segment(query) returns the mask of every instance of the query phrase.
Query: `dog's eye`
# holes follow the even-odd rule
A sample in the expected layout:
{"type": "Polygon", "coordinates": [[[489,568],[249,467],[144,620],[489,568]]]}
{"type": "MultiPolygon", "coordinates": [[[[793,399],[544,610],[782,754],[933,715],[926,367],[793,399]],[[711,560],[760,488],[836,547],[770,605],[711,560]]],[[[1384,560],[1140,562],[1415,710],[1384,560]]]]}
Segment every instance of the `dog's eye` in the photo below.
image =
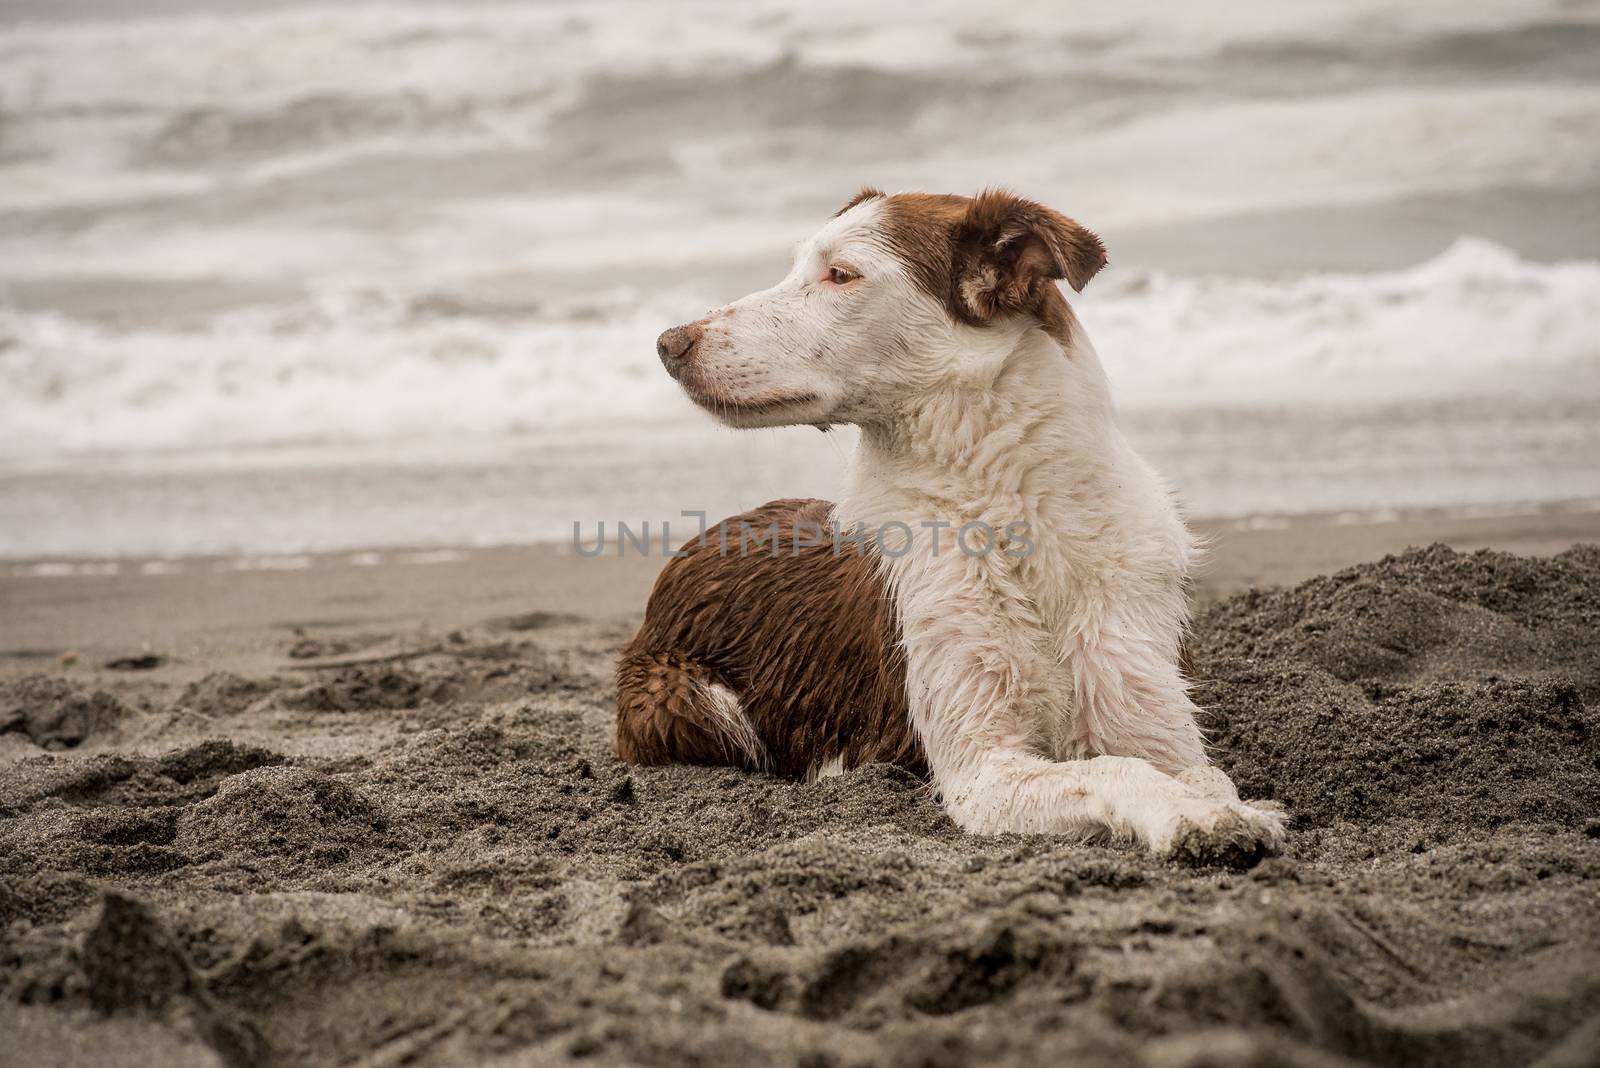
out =
{"type": "Polygon", "coordinates": [[[833,267],[829,269],[828,280],[834,284],[839,285],[843,285],[861,276],[841,267],[833,267]]]}

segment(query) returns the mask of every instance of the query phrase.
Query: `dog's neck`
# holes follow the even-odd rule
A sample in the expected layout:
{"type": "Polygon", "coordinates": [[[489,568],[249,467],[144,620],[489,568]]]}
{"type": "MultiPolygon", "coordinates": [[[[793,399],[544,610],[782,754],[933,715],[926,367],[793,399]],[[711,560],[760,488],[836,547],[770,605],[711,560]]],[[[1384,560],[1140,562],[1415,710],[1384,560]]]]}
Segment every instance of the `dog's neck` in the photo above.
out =
{"type": "Polygon", "coordinates": [[[1115,420],[1105,376],[1093,347],[1078,326],[1065,341],[1036,326],[1020,331],[992,374],[977,380],[942,383],[892,417],[865,421],[839,517],[848,521],[882,521],[894,515],[997,515],[1007,509],[1035,512],[1044,498],[1090,495],[1102,499],[1113,490],[1124,448],[1115,420]]]}

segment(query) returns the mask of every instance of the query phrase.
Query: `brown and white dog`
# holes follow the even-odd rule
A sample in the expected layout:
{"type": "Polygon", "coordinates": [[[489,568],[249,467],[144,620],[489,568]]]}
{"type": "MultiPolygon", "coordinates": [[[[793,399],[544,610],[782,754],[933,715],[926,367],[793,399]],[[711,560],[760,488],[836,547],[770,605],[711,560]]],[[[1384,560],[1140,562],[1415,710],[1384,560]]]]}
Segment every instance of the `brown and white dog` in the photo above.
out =
{"type": "Polygon", "coordinates": [[[1098,237],[1058,212],[998,190],[969,197],[864,190],[800,247],[785,280],[660,337],[658,355],[692,400],[734,427],[856,424],[861,438],[842,501],[775,501],[697,537],[664,570],[618,669],[617,751],[628,762],[723,764],[806,778],[885,760],[927,774],[950,817],[969,832],[1036,832],[1133,840],[1158,853],[1237,862],[1280,849],[1285,817],[1275,804],[1241,802],[1230,780],[1211,765],[1177,661],[1189,613],[1184,580],[1198,552],[1166,484],[1132,449],[1117,426],[1102,366],[1055,280],[1080,290],[1106,262],[1098,237]],[[744,527],[768,537],[776,523],[781,551],[745,552],[744,527]],[[868,538],[815,537],[816,529],[869,532],[868,538]]]}

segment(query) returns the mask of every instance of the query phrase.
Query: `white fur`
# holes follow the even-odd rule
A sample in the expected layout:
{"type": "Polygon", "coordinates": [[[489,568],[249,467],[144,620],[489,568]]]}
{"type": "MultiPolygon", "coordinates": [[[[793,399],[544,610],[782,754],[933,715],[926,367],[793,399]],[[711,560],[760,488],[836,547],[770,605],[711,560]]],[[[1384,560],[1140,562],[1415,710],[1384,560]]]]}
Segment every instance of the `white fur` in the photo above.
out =
{"type": "Polygon", "coordinates": [[[882,201],[868,200],[833,220],[797,250],[794,270],[778,286],[745,298],[706,321],[690,389],[731,403],[804,395],[815,399],[760,415],[729,418],[737,425],[850,422],[862,429],[848,487],[834,514],[841,525],[905,523],[915,531],[911,550],[882,560],[903,633],[911,715],[945,808],[961,827],[978,832],[1027,831],[1133,839],[1158,852],[1232,844],[1276,850],[1283,840],[1283,814],[1271,806],[1241,804],[1224,774],[1211,767],[1176,660],[1189,611],[1183,581],[1198,552],[1166,484],[1132,449],[1117,426],[1101,362],[1079,329],[1068,352],[1026,314],[976,328],[961,323],[917,286],[881,229],[882,201]],[[997,532],[1025,522],[1032,551],[959,552],[956,527],[980,520],[997,532]],[[843,287],[824,281],[837,263],[862,275],[843,287]],[[937,533],[922,525],[935,519],[951,525],[937,533]]]}
{"type": "Polygon", "coordinates": [[[738,696],[732,689],[718,682],[698,682],[694,688],[700,700],[695,703],[716,725],[715,735],[722,740],[725,747],[731,745],[756,768],[765,768],[768,763],[768,754],[755,728],[744,711],[738,696]]]}
{"type": "Polygon", "coordinates": [[[814,782],[825,778],[841,776],[846,772],[843,755],[833,757],[822,763],[813,766],[809,771],[805,781],[814,782]]]}

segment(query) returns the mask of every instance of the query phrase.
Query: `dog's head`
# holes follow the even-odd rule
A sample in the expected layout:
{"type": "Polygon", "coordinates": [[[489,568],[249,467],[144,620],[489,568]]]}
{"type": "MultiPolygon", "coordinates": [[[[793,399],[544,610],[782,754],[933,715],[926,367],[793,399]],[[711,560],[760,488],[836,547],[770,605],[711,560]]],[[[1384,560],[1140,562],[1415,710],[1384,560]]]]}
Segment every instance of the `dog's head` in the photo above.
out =
{"type": "Polygon", "coordinates": [[[894,415],[925,391],[957,384],[981,386],[992,380],[1024,332],[1041,327],[1066,345],[1072,316],[1055,282],[1062,278],[1079,291],[1104,264],[1106,254],[1096,235],[1051,209],[999,190],[973,197],[919,194],[886,195],[869,187],[857,195],[795,252],[793,267],[781,282],[660,336],[657,347],[663,364],[693,400],[731,425],[747,427],[798,424],[861,423],[894,415]]]}

